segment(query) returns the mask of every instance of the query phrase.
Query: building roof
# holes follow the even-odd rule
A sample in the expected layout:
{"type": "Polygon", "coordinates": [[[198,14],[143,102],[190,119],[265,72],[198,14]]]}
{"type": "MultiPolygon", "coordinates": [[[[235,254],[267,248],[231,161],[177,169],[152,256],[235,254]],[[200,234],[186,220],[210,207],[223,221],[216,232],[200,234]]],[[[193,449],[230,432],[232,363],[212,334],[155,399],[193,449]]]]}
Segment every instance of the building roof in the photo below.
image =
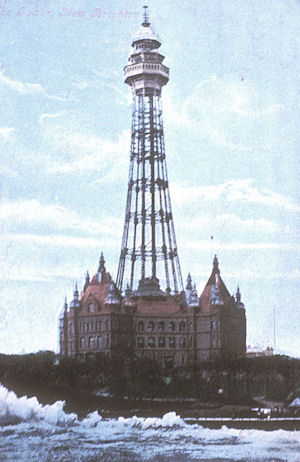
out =
{"type": "Polygon", "coordinates": [[[232,298],[223,281],[220,275],[220,272],[218,264],[218,260],[215,255],[214,259],[212,272],[200,297],[200,307],[203,312],[208,312],[214,309],[214,307],[222,305],[226,305],[230,303],[232,298]]]}
{"type": "Polygon", "coordinates": [[[146,26],[142,24],[132,38],[133,42],[135,42],[143,40],[153,40],[160,43],[160,41],[158,35],[154,32],[150,26],[146,26]]]}
{"type": "Polygon", "coordinates": [[[297,399],[296,397],[292,403],[290,403],[288,407],[295,407],[299,408],[300,406],[300,399],[298,396],[297,399]]]}
{"type": "Polygon", "coordinates": [[[134,42],[136,42],[144,40],[152,40],[157,42],[157,46],[161,44],[159,37],[155,32],[150,26],[151,26],[149,19],[147,6],[144,6],[144,17],[143,22],[136,33],[134,35],[132,39],[134,44],[134,42]]]}
{"type": "Polygon", "coordinates": [[[81,297],[81,308],[84,312],[88,305],[92,301],[96,301],[100,305],[101,311],[106,309],[109,311],[108,307],[105,308],[106,304],[106,299],[110,292],[111,278],[109,272],[103,272],[99,282],[99,273],[95,274],[87,287],[81,297]]]}

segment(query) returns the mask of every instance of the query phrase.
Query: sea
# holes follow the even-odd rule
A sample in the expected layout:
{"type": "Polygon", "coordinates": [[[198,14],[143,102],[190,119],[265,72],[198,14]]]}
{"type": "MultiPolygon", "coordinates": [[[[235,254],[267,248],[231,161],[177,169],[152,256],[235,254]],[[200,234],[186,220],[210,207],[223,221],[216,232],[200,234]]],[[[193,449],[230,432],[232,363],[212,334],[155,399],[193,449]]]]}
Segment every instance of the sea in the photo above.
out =
{"type": "Polygon", "coordinates": [[[241,430],[223,427],[215,430],[205,428],[198,424],[190,424],[174,412],[167,413],[162,418],[148,417],[132,417],[104,418],[96,411],[80,419],[75,413],[65,413],[63,400],[50,405],[41,405],[36,398],[19,397],[0,384],[0,461],[25,462],[147,462],[183,462],[192,461],[215,462],[231,461],[250,462],[300,462],[300,432],[283,430],[269,431],[246,429],[241,430]]]}

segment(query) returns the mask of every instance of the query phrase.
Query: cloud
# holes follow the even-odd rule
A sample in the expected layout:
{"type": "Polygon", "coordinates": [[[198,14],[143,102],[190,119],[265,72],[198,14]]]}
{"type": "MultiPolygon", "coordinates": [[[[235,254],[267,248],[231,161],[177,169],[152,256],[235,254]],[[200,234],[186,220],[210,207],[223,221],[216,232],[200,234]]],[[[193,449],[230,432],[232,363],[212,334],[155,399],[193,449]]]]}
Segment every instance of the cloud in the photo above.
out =
{"type": "Polygon", "coordinates": [[[20,174],[18,173],[14,170],[13,169],[2,165],[1,167],[0,165],[0,175],[2,175],[15,178],[21,178],[20,174]]]}
{"type": "Polygon", "coordinates": [[[60,111],[62,112],[52,113],[46,113],[42,114],[39,116],[39,120],[40,124],[43,124],[45,120],[50,119],[56,119],[68,113],[65,111],[60,111]]]}
{"type": "Polygon", "coordinates": [[[113,77],[118,75],[118,81],[115,85],[113,82],[111,73],[107,74],[94,70],[93,73],[98,77],[100,77],[100,80],[94,81],[90,79],[83,80],[73,83],[72,85],[76,90],[83,91],[89,89],[96,89],[98,90],[104,87],[108,88],[118,95],[117,103],[123,105],[132,105],[132,95],[130,91],[125,89],[120,89],[119,78],[119,73],[114,74],[113,77]]]}
{"type": "Polygon", "coordinates": [[[184,241],[181,245],[181,249],[190,249],[199,251],[218,250],[228,250],[232,251],[249,250],[262,250],[264,251],[269,250],[273,251],[277,250],[284,251],[300,251],[300,244],[294,243],[288,244],[290,243],[268,242],[257,242],[253,243],[245,242],[220,242],[214,239],[215,240],[194,240],[184,241]]]}
{"type": "Polygon", "coordinates": [[[16,132],[16,129],[13,127],[0,127],[0,142],[2,138],[3,141],[7,141],[11,138],[12,134],[16,132]]]}
{"type": "Polygon", "coordinates": [[[49,267],[26,264],[19,265],[15,265],[7,264],[5,270],[2,274],[0,272],[0,280],[5,281],[40,282],[50,282],[58,278],[70,279],[74,281],[78,278],[83,276],[82,272],[82,268],[77,267],[73,264],[57,265],[51,265],[50,269],[49,267]]]}
{"type": "MultiPolygon", "coordinates": [[[[282,223],[279,224],[263,218],[253,218],[243,219],[233,213],[225,213],[216,216],[200,215],[189,220],[189,230],[194,229],[204,231],[211,232],[212,229],[223,229],[228,227],[232,230],[233,227],[240,231],[260,232],[262,231],[268,233],[291,233],[292,229],[288,226],[282,223]]],[[[179,221],[179,226],[186,228],[186,224],[179,221]]]]}
{"type": "Polygon", "coordinates": [[[252,149],[271,149],[272,145],[270,138],[266,136],[270,127],[270,121],[275,119],[281,111],[285,109],[283,105],[276,101],[271,102],[248,84],[240,81],[239,77],[228,75],[222,79],[213,76],[198,83],[192,93],[188,95],[180,108],[175,108],[173,100],[178,100],[178,97],[174,98],[167,92],[164,98],[164,106],[168,120],[187,129],[197,130],[200,136],[229,149],[247,152],[252,149]]]}
{"type": "Polygon", "coordinates": [[[102,234],[115,235],[115,229],[121,225],[120,220],[108,217],[102,218],[100,223],[87,217],[83,217],[63,206],[52,204],[41,204],[38,200],[33,199],[29,200],[3,201],[0,205],[0,220],[7,225],[27,224],[31,227],[44,225],[48,228],[52,228],[60,230],[67,229],[79,230],[91,234],[102,234]]]}
{"type": "MultiPolygon", "coordinates": [[[[221,267],[221,275],[226,280],[232,280],[236,282],[239,281],[267,281],[265,280],[272,281],[282,280],[291,281],[300,281],[300,271],[296,269],[288,272],[276,272],[260,271],[256,268],[254,272],[250,269],[246,269],[240,268],[231,270],[227,269],[223,274],[221,267]]],[[[209,273],[205,268],[199,271],[196,267],[192,274],[193,280],[204,280],[199,286],[200,294],[203,289],[203,287],[207,280],[209,273]]]]}
{"type": "Polygon", "coordinates": [[[237,201],[245,203],[251,203],[280,208],[290,212],[300,212],[300,205],[292,197],[285,195],[266,189],[262,189],[260,190],[253,185],[254,183],[254,179],[242,179],[238,180],[233,180],[217,185],[189,186],[176,183],[172,185],[172,200],[181,205],[182,205],[188,202],[191,203],[201,200],[208,201],[215,201],[222,199],[228,202],[232,202],[237,201]]]}
{"type": "Polygon", "coordinates": [[[291,281],[300,281],[300,271],[298,269],[288,272],[280,272],[254,271],[249,270],[245,269],[240,269],[235,271],[229,272],[231,271],[226,271],[226,276],[225,274],[226,279],[243,280],[245,281],[250,280],[267,280],[272,281],[277,280],[284,281],[282,280],[291,281]]]}
{"type": "Polygon", "coordinates": [[[21,95],[42,96],[52,100],[65,101],[67,100],[67,98],[61,97],[54,95],[49,94],[45,88],[40,84],[24,83],[20,81],[11,79],[11,78],[5,75],[5,71],[1,69],[0,74],[0,85],[9,89],[21,95]]]}
{"type": "Polygon", "coordinates": [[[113,178],[118,177],[128,163],[127,155],[130,147],[130,130],[124,130],[118,137],[116,141],[87,134],[68,132],[54,135],[53,142],[56,148],[63,152],[68,159],[64,161],[61,159],[48,167],[47,173],[62,173],[66,174],[84,172],[99,172],[104,173],[103,177],[113,178]]]}
{"type": "MultiPolygon", "coordinates": [[[[2,236],[3,242],[11,242],[47,246],[57,246],[75,248],[101,248],[104,240],[90,238],[78,237],[71,236],[67,235],[56,235],[26,234],[7,234],[2,236]]],[[[119,242],[115,239],[105,237],[105,245],[110,246],[115,246],[119,242]]]]}

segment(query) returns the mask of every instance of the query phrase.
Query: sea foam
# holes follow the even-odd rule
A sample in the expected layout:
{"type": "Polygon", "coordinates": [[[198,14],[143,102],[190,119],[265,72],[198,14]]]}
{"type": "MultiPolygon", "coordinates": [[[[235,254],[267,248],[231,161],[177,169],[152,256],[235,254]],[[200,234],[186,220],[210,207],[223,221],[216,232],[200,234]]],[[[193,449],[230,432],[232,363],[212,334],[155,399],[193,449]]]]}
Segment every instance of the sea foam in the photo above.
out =
{"type": "Polygon", "coordinates": [[[36,397],[29,398],[25,396],[18,398],[16,394],[12,391],[8,391],[5,387],[0,384],[0,424],[10,423],[14,421],[18,421],[41,420],[51,424],[64,424],[73,423],[78,420],[77,415],[73,413],[69,414],[65,413],[63,409],[65,402],[63,401],[57,401],[51,405],[44,405],[40,404],[36,397]]]}

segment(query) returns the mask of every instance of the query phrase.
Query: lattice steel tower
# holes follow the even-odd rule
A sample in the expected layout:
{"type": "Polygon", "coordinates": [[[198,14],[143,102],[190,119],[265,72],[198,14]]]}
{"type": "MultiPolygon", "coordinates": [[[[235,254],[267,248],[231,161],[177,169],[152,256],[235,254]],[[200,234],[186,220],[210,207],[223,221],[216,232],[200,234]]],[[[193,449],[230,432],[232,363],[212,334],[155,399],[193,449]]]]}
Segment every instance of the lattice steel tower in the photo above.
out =
{"type": "Polygon", "coordinates": [[[168,183],[162,114],[161,95],[162,87],[169,81],[169,68],[162,64],[164,57],[158,50],[161,44],[158,37],[150,27],[147,6],[144,6],[144,20],[138,31],[133,38],[132,47],[127,66],[124,69],[126,83],[131,86],[133,98],[130,162],[128,188],[123,236],[117,278],[117,286],[122,291],[124,282],[128,284],[127,291],[142,295],[162,295],[159,280],[167,293],[177,293],[183,291],[181,272],[177,249],[168,183]]]}

